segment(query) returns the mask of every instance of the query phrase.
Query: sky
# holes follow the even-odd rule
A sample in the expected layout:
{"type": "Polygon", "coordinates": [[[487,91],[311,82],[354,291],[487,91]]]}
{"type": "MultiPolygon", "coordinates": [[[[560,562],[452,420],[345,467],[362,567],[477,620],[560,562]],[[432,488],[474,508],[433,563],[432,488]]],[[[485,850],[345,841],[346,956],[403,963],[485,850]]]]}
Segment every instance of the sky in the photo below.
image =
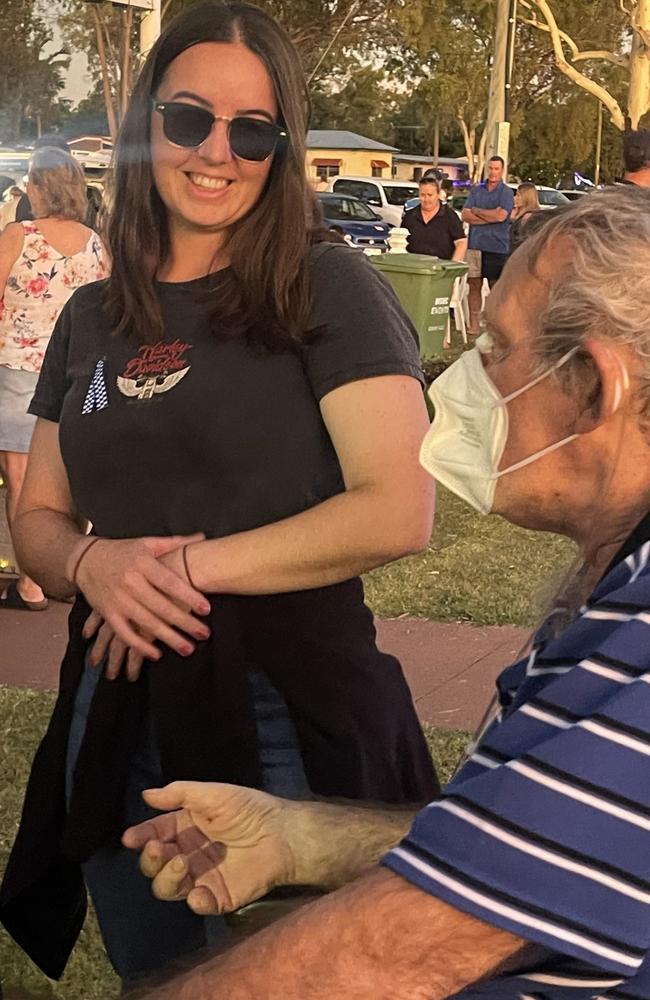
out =
{"type": "MultiPolygon", "coordinates": [[[[75,104],[87,96],[91,86],[90,79],[87,73],[87,59],[84,53],[72,53],[69,69],[65,75],[66,79],[65,87],[61,96],[70,100],[75,104]]],[[[53,42],[46,48],[46,53],[54,52],[62,47],[62,40],[55,21],[51,19],[50,23],[53,30],[53,42]]]]}
{"type": "MultiPolygon", "coordinates": [[[[87,96],[91,86],[91,82],[87,75],[87,60],[84,54],[75,52],[72,56],[69,69],[65,75],[65,87],[62,93],[63,97],[70,100],[75,104],[87,96]]],[[[52,42],[44,48],[44,54],[51,54],[62,48],[63,44],[58,25],[57,3],[46,0],[41,0],[37,7],[39,15],[51,30],[53,34],[52,42]]]]}

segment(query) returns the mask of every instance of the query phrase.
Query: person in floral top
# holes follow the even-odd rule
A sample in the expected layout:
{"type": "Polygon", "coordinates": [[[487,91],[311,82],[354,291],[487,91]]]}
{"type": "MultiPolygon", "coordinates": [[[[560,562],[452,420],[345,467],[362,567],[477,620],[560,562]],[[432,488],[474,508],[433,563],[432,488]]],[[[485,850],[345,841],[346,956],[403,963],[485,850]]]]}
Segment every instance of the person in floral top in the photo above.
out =
{"type": "MultiPolygon", "coordinates": [[[[38,377],[47,345],[58,316],[75,289],[90,282],[104,279],[108,273],[107,256],[99,236],[83,224],[87,208],[85,177],[82,169],[69,153],[55,147],[44,147],[35,151],[30,167],[28,191],[35,221],[11,223],[0,234],[0,467],[7,489],[7,519],[10,527],[15,514],[25,473],[34,419],[27,411],[38,377]]],[[[11,582],[0,596],[0,609],[42,610],[48,605],[41,588],[27,576],[21,575],[17,581],[11,582]]]]}

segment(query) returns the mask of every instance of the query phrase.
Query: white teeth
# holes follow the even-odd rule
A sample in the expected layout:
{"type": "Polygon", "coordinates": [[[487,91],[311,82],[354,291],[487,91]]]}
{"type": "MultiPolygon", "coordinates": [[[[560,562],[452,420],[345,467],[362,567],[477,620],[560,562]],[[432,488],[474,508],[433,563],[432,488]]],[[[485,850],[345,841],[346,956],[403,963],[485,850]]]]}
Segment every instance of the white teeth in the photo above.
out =
{"type": "Polygon", "coordinates": [[[228,186],[229,182],[227,179],[209,177],[205,175],[192,173],[189,175],[193,184],[209,189],[216,190],[221,190],[228,186]]]}

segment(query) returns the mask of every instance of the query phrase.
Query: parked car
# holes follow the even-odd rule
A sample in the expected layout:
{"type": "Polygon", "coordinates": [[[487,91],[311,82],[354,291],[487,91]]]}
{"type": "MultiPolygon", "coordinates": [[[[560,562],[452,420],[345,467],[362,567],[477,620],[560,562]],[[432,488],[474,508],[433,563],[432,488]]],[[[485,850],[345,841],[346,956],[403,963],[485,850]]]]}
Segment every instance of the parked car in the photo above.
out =
{"type": "Polygon", "coordinates": [[[562,189],[561,192],[565,197],[571,201],[576,201],[585,195],[588,194],[591,189],[578,189],[568,190],[562,189]]]}
{"type": "MultiPolygon", "coordinates": [[[[537,192],[541,209],[545,211],[553,210],[559,207],[565,206],[569,204],[569,200],[563,192],[551,187],[540,185],[536,185],[537,192]]],[[[518,185],[510,182],[508,185],[512,190],[515,195],[517,191],[518,185]]]]}
{"type": "Polygon", "coordinates": [[[418,196],[418,185],[412,182],[386,179],[349,176],[339,176],[329,179],[328,190],[332,193],[351,196],[360,200],[376,210],[383,220],[394,226],[399,226],[406,202],[411,198],[418,196]]]}
{"type": "MultiPolygon", "coordinates": [[[[441,192],[441,200],[455,211],[458,216],[462,217],[462,212],[468,197],[468,191],[464,190],[460,193],[452,192],[441,192]]],[[[404,207],[407,211],[419,205],[419,197],[409,198],[404,207]]]]}
{"type": "Polygon", "coordinates": [[[387,238],[393,226],[385,221],[364,202],[354,197],[319,192],[318,197],[322,207],[325,225],[329,229],[348,237],[352,244],[359,247],[374,247],[384,251],[388,249],[387,238]]]}

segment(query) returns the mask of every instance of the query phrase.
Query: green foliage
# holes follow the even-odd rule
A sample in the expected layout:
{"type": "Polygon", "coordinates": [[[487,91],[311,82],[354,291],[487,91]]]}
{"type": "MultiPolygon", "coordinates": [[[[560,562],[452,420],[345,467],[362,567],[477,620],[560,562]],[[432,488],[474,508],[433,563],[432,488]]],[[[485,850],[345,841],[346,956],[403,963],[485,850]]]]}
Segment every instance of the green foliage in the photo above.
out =
{"type": "Polygon", "coordinates": [[[56,53],[46,57],[42,50],[52,41],[52,33],[40,15],[37,0],[2,0],[0,23],[0,142],[10,143],[31,137],[37,130],[39,121],[46,127],[52,124],[59,92],[63,86],[62,71],[68,61],[65,53],[56,53]]]}

